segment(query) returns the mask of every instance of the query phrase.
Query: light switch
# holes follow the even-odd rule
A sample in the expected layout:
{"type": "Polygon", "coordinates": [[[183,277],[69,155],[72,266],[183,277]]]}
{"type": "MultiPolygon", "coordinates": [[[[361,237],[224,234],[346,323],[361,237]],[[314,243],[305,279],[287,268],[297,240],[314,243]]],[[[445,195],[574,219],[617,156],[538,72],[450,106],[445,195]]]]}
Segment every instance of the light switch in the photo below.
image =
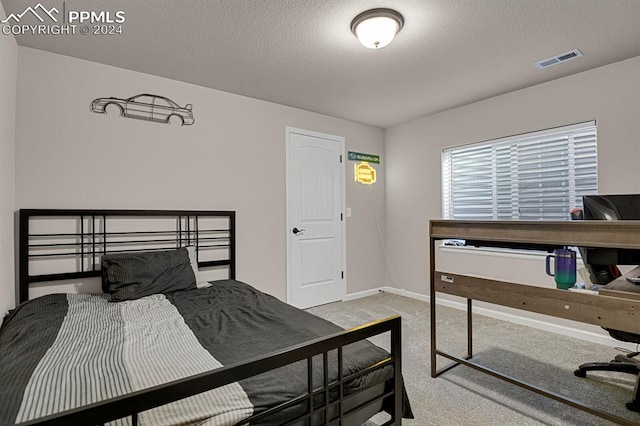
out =
{"type": "Polygon", "coordinates": [[[346,210],[346,217],[348,217],[348,218],[352,216],[352,212],[350,207],[347,207],[346,210]]]}

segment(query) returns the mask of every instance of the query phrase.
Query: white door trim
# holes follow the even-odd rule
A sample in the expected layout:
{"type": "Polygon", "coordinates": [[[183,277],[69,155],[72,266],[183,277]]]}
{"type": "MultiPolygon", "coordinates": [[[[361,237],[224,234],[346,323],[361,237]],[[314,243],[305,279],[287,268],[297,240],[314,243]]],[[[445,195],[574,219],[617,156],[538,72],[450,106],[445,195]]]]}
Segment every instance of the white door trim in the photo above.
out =
{"type": "Polygon", "coordinates": [[[340,167],[341,193],[340,201],[341,203],[340,209],[342,216],[341,224],[342,268],[344,272],[344,284],[345,294],[341,295],[341,299],[346,296],[347,282],[346,241],[346,216],[345,211],[346,201],[345,168],[346,160],[345,149],[346,141],[345,137],[318,132],[289,126],[285,126],[286,142],[285,153],[286,151],[286,162],[285,166],[286,170],[286,233],[287,259],[286,275],[287,279],[287,303],[292,303],[291,261],[291,247],[289,234],[294,225],[289,218],[291,217],[289,204],[291,187],[289,170],[290,156],[290,135],[295,133],[303,135],[331,140],[339,143],[342,160],[340,167]]]}

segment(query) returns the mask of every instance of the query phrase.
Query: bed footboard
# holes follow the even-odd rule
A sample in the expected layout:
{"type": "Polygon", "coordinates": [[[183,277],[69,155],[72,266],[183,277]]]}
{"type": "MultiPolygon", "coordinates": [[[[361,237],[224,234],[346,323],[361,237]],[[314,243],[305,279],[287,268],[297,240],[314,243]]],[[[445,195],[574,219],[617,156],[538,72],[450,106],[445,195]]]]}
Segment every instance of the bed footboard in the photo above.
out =
{"type": "Polygon", "coordinates": [[[239,424],[258,423],[277,412],[298,404],[306,406],[305,413],[288,420],[286,424],[314,424],[320,419],[321,424],[353,424],[357,414],[371,405],[380,404],[384,400],[393,401],[389,408],[391,418],[384,425],[400,425],[402,421],[403,387],[401,375],[401,317],[395,316],[337,333],[256,358],[154,387],[20,424],[32,425],[100,424],[126,417],[131,417],[131,424],[138,425],[138,413],[188,397],[300,361],[306,360],[308,375],[307,379],[308,389],[304,395],[244,420],[239,424]],[[391,348],[390,356],[367,369],[350,375],[342,375],[343,346],[388,332],[390,336],[391,348]],[[384,393],[375,395],[364,402],[352,408],[346,408],[344,401],[352,395],[345,395],[344,386],[347,382],[369,372],[389,366],[393,366],[393,377],[387,383],[384,393]],[[313,371],[310,367],[314,356],[323,356],[324,372],[324,385],[319,388],[313,388],[313,371]],[[337,350],[339,378],[328,384],[328,352],[337,350]],[[337,398],[329,396],[336,394],[337,398]]]}

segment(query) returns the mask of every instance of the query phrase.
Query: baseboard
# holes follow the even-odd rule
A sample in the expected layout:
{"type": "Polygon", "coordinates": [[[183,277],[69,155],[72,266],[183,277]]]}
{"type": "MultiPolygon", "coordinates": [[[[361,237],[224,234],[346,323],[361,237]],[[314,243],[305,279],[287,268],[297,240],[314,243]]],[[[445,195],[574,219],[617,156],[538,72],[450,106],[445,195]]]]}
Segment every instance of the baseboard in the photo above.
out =
{"type": "MultiPolygon", "coordinates": [[[[587,341],[612,347],[619,347],[634,351],[636,350],[636,345],[630,343],[619,341],[603,334],[599,334],[584,330],[581,330],[536,319],[524,317],[508,313],[482,307],[474,307],[474,313],[486,316],[559,334],[580,339],[587,341]]],[[[347,295],[344,300],[352,300],[373,295],[382,292],[386,292],[423,301],[429,303],[429,296],[427,295],[387,286],[374,289],[368,290],[347,295]]],[[[442,298],[436,299],[438,305],[449,307],[461,310],[466,310],[466,304],[464,303],[442,298]]]]}
{"type": "Polygon", "coordinates": [[[387,287],[382,287],[380,288],[372,289],[354,293],[347,294],[343,300],[348,301],[357,299],[374,295],[379,293],[385,291],[387,287]]]}

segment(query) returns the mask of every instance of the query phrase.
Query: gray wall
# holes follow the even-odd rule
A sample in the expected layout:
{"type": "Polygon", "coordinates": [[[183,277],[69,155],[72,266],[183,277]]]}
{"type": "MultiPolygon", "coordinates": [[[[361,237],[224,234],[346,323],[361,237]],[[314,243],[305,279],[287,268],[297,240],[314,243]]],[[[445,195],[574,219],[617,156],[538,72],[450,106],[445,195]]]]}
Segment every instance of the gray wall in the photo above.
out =
{"type": "MultiPolygon", "coordinates": [[[[16,159],[16,207],[24,208],[232,209],[237,211],[238,235],[238,278],[282,299],[286,299],[285,129],[287,125],[346,137],[347,150],[383,154],[383,130],[378,128],[184,83],[32,49],[20,47],[19,54],[16,159]],[[88,111],[90,102],[97,97],[128,97],[140,93],[152,93],[166,96],[180,104],[192,103],[196,123],[191,126],[178,127],[126,118],[113,118],[88,111]]],[[[380,239],[376,233],[375,209],[384,227],[384,166],[379,166],[380,181],[372,187],[354,183],[352,163],[346,163],[347,206],[352,208],[353,216],[347,220],[348,294],[385,285],[385,271],[380,239]]]]}
{"type": "MultiPolygon", "coordinates": [[[[440,182],[440,150],[445,147],[594,119],[598,122],[600,192],[640,192],[640,181],[636,174],[640,151],[635,125],[640,115],[640,58],[635,58],[402,124],[384,131],[377,128],[205,88],[27,48],[20,48],[15,149],[15,205],[13,195],[12,137],[3,138],[3,173],[10,175],[2,185],[4,263],[10,264],[13,252],[8,229],[14,226],[5,214],[15,208],[165,208],[232,209],[238,210],[239,278],[283,299],[286,295],[284,127],[288,125],[347,137],[347,150],[382,154],[378,183],[371,188],[353,182],[351,164],[347,164],[347,204],[354,212],[347,224],[348,294],[388,285],[424,294],[428,291],[428,219],[441,217],[440,182]],[[135,120],[113,119],[89,112],[89,101],[100,96],[127,96],[142,92],[163,94],[182,104],[193,103],[197,124],[178,128],[135,120]],[[392,264],[388,269],[378,231],[378,223],[392,264]]],[[[16,44],[3,38],[1,90],[11,92],[3,98],[2,134],[12,134],[16,44]]],[[[0,290],[4,311],[13,299],[13,270],[5,268],[0,290]]]]}
{"type": "Polygon", "coordinates": [[[385,131],[386,181],[386,243],[391,262],[390,282],[395,286],[423,294],[428,293],[428,219],[441,218],[440,156],[442,148],[591,120],[597,120],[599,193],[640,193],[640,178],[638,174],[640,159],[640,141],[638,137],[638,122],[640,118],[640,56],[628,60],[510,93],[389,128],[385,131]]]}
{"type": "MultiPolygon", "coordinates": [[[[16,106],[16,86],[18,55],[18,49],[15,39],[12,35],[0,35],[0,321],[5,312],[14,305],[15,296],[14,289],[14,221],[15,199],[14,192],[15,184],[15,128],[16,106]]],[[[2,5],[0,3],[0,19],[4,19],[5,13],[2,5]]]]}

